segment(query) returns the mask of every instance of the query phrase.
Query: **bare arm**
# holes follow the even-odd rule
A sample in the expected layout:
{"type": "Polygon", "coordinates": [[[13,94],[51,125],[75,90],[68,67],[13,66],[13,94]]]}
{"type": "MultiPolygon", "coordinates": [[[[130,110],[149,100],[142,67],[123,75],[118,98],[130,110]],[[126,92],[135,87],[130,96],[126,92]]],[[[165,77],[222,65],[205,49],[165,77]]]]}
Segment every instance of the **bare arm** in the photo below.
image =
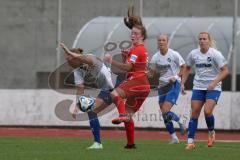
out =
{"type": "Polygon", "coordinates": [[[119,68],[124,71],[130,71],[132,68],[132,64],[130,63],[123,63],[113,60],[112,59],[111,65],[113,65],[119,68]]]}
{"type": "Polygon", "coordinates": [[[188,77],[189,73],[191,69],[191,67],[186,65],[187,64],[183,64],[180,69],[179,75],[181,78],[181,83],[184,84],[185,84],[186,81],[188,77]]]}
{"type": "Polygon", "coordinates": [[[81,63],[85,63],[91,65],[93,64],[93,60],[92,57],[79,54],[75,53],[70,51],[68,47],[63,43],[61,43],[60,46],[65,52],[65,56],[68,61],[74,59],[74,60],[76,59],[80,61],[81,63]]]}
{"type": "Polygon", "coordinates": [[[186,65],[187,64],[185,64],[181,66],[180,70],[179,75],[181,78],[181,94],[184,95],[186,94],[185,89],[185,85],[184,85],[187,80],[189,73],[191,69],[191,67],[186,65]]]}
{"type": "Polygon", "coordinates": [[[122,70],[127,72],[131,70],[132,68],[132,64],[130,63],[122,63],[115,60],[112,60],[112,56],[110,54],[106,54],[104,58],[104,60],[111,64],[112,65],[122,70]]]}
{"type": "Polygon", "coordinates": [[[156,76],[157,74],[156,69],[149,68],[147,72],[147,76],[150,78],[152,78],[156,76]]]}
{"type": "Polygon", "coordinates": [[[180,72],[181,80],[181,84],[185,84],[189,75],[191,68],[191,67],[187,65],[182,65],[184,66],[181,66],[180,72]]]}
{"type": "Polygon", "coordinates": [[[225,77],[226,79],[226,77],[229,73],[228,67],[229,66],[225,65],[219,70],[221,70],[217,77],[209,84],[208,89],[208,90],[212,90],[216,87],[217,83],[218,83],[224,79],[225,77]]]}

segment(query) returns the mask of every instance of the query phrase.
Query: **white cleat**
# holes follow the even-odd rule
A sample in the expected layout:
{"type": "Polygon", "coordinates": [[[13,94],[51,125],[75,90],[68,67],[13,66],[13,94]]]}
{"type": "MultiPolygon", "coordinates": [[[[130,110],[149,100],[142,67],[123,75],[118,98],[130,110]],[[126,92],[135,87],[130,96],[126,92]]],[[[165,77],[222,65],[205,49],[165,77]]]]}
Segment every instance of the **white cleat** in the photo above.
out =
{"type": "Polygon", "coordinates": [[[186,132],[186,127],[183,121],[180,119],[178,123],[181,135],[184,135],[186,132]]]}
{"type": "Polygon", "coordinates": [[[185,124],[181,123],[179,123],[179,127],[181,135],[184,135],[186,132],[186,128],[185,124]]]}
{"type": "Polygon", "coordinates": [[[95,142],[91,145],[91,146],[86,149],[103,149],[103,145],[101,143],[95,142]]]}
{"type": "Polygon", "coordinates": [[[174,138],[168,143],[171,144],[179,144],[179,139],[174,138]]]}

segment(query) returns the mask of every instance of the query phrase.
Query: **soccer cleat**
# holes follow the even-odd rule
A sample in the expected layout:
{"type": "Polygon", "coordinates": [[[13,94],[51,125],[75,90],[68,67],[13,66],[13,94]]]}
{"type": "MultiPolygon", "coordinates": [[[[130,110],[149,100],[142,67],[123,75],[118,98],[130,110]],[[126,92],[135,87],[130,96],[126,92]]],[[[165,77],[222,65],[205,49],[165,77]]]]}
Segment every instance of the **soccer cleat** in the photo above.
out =
{"type": "Polygon", "coordinates": [[[123,122],[129,122],[130,119],[125,115],[124,116],[120,116],[112,120],[112,123],[115,124],[119,124],[123,122]]]}
{"type": "Polygon", "coordinates": [[[126,149],[136,149],[137,148],[135,144],[127,144],[127,145],[123,147],[126,149]]]}
{"type": "Polygon", "coordinates": [[[179,144],[179,139],[175,138],[174,138],[168,143],[171,144],[179,144]]]}
{"type": "Polygon", "coordinates": [[[179,127],[181,135],[184,135],[186,132],[186,128],[185,124],[181,123],[179,123],[179,127]]]}
{"type": "Polygon", "coordinates": [[[211,133],[209,133],[208,138],[208,147],[213,147],[215,140],[215,132],[211,133]]]}
{"type": "Polygon", "coordinates": [[[91,146],[86,149],[103,149],[103,145],[101,143],[95,142],[91,145],[91,146]]]}
{"type": "Polygon", "coordinates": [[[191,143],[187,144],[187,145],[185,149],[188,150],[194,150],[195,148],[195,144],[191,143]]]}

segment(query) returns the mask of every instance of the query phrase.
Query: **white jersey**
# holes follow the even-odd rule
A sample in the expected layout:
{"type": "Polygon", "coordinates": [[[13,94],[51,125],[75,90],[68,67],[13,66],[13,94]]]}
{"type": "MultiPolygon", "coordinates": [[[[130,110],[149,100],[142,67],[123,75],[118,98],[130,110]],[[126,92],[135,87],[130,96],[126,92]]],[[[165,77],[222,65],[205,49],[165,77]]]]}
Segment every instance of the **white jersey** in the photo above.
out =
{"type": "MultiPolygon", "coordinates": [[[[204,55],[200,50],[200,48],[196,49],[195,49],[190,52],[187,58],[187,65],[190,66],[194,66],[195,68],[195,75],[193,85],[193,89],[202,90],[206,90],[208,87],[209,83],[215,79],[218,75],[220,72],[220,68],[221,68],[228,63],[227,62],[225,58],[223,57],[222,53],[217,50],[213,48],[209,48],[209,49],[206,54],[205,52],[204,55]]],[[[217,90],[221,91],[221,83],[220,81],[214,89],[215,90],[217,90]]]]}
{"type": "Polygon", "coordinates": [[[150,67],[151,69],[155,69],[158,72],[156,73],[160,73],[159,81],[161,82],[162,81],[168,83],[171,78],[175,77],[180,82],[181,80],[178,74],[180,72],[180,68],[185,62],[181,55],[176,51],[173,50],[169,48],[167,53],[164,55],[160,53],[160,51],[154,54],[150,62],[150,67]]]}
{"type": "Polygon", "coordinates": [[[113,89],[113,84],[112,82],[110,69],[106,67],[106,65],[98,58],[92,55],[87,55],[92,57],[93,59],[93,65],[84,64],[78,68],[74,70],[74,77],[75,85],[78,85],[83,84],[87,86],[94,87],[105,90],[113,89]]]}

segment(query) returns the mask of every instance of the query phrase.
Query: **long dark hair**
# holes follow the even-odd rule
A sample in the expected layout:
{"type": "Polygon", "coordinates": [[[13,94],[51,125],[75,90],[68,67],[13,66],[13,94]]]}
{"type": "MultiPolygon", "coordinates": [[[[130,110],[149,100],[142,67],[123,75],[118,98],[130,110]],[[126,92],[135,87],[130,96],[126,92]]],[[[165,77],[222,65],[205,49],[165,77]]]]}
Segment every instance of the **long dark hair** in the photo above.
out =
{"type": "Polygon", "coordinates": [[[147,37],[147,32],[146,28],[142,25],[134,25],[133,28],[136,28],[140,30],[143,37],[143,42],[147,37]]]}

